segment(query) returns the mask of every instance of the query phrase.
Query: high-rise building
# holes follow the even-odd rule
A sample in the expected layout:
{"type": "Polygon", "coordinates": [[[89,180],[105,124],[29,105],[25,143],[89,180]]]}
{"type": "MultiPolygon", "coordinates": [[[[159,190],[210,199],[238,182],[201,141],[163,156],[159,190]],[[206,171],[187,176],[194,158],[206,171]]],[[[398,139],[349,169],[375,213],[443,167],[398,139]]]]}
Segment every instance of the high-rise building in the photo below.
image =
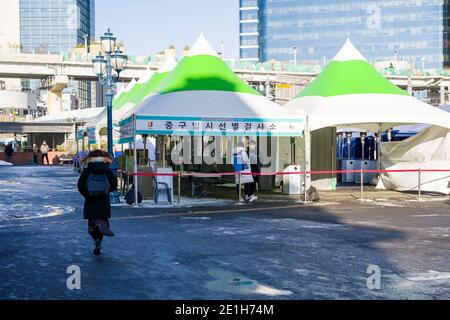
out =
{"type": "MultiPolygon", "coordinates": [[[[20,0],[20,45],[22,53],[43,53],[58,54],[69,50],[80,44],[85,44],[85,35],[88,40],[95,38],[95,0],[20,0]]],[[[78,98],[78,108],[84,108],[94,107],[95,103],[91,97],[92,86],[90,82],[76,81],[69,90],[73,90],[76,94],[78,98]]]]}
{"type": "Polygon", "coordinates": [[[74,47],[78,44],[83,44],[85,33],[90,38],[95,36],[95,0],[20,0],[20,26],[21,48],[22,52],[27,53],[57,53],[66,52],[74,47]]]}
{"type": "Polygon", "coordinates": [[[449,0],[364,0],[240,0],[240,59],[266,61],[270,60],[306,62],[320,64],[330,60],[348,38],[358,47],[369,61],[391,60],[395,58],[409,61],[418,68],[442,68],[449,65],[449,0]]]}
{"type": "MultiPolygon", "coordinates": [[[[19,0],[12,0],[8,1],[4,0],[0,0],[0,54],[16,54],[20,52],[20,30],[19,7],[19,0]]],[[[0,90],[21,91],[21,83],[20,79],[0,79],[0,90]]]]}
{"type": "Polygon", "coordinates": [[[240,0],[240,56],[241,60],[248,61],[256,61],[260,60],[259,47],[260,40],[259,35],[259,23],[260,25],[259,16],[259,5],[258,0],[240,0]]]}

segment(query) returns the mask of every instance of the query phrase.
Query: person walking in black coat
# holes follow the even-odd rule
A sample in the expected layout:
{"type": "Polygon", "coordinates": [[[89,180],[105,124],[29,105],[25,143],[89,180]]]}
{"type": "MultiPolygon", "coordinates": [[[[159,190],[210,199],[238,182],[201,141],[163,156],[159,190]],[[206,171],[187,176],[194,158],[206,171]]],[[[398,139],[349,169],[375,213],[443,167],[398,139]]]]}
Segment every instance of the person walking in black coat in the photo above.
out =
{"type": "Polygon", "coordinates": [[[109,154],[101,150],[95,150],[90,152],[83,161],[87,163],[87,168],[82,173],[78,181],[78,190],[85,199],[84,208],[84,219],[88,220],[88,231],[94,241],[94,255],[99,255],[101,252],[101,245],[104,235],[109,236],[114,235],[110,229],[109,220],[111,217],[111,207],[109,193],[117,190],[117,178],[110,168],[109,164],[113,161],[109,154]]]}
{"type": "Polygon", "coordinates": [[[7,162],[11,162],[13,156],[14,150],[12,144],[7,144],[5,147],[4,153],[5,151],[5,157],[6,155],[5,159],[7,162]]]}

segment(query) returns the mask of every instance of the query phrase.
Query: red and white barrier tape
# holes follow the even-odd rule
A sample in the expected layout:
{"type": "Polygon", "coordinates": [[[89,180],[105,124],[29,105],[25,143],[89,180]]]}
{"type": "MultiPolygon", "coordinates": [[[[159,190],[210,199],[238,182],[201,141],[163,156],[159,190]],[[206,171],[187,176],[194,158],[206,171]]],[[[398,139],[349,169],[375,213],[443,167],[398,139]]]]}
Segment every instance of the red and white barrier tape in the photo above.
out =
{"type": "MultiPolygon", "coordinates": [[[[125,174],[129,176],[147,176],[151,177],[158,176],[170,176],[175,177],[179,175],[187,177],[187,176],[200,177],[211,177],[234,176],[239,173],[234,172],[212,173],[186,172],[160,173],[144,173],[140,172],[136,173],[126,171],[118,170],[118,172],[125,174]]],[[[263,176],[284,175],[306,175],[304,174],[313,175],[330,174],[353,173],[361,173],[361,170],[326,170],[322,171],[314,171],[306,172],[302,171],[298,172],[258,172],[260,173],[241,172],[241,175],[263,176]]],[[[402,170],[398,169],[399,170],[362,170],[362,173],[414,173],[423,172],[421,173],[430,172],[450,172],[450,169],[406,169],[402,170]]]]}

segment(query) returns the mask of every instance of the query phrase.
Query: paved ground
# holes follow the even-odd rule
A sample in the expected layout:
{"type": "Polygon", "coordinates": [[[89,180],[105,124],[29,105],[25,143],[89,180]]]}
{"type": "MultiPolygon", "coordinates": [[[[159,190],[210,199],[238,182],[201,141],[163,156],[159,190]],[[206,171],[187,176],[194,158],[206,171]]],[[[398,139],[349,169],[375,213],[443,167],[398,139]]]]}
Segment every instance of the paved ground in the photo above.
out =
{"type": "MultiPolygon", "coordinates": [[[[366,195],[371,201],[363,201],[325,193],[323,203],[305,206],[293,199],[276,197],[276,201],[268,201],[267,195],[257,205],[238,205],[231,202],[215,206],[184,208],[133,209],[126,207],[114,207],[112,227],[117,237],[105,239],[103,256],[95,258],[91,253],[92,245],[81,216],[82,202],[75,188],[77,177],[67,168],[0,168],[0,191],[2,198],[0,205],[0,299],[273,299],[450,299],[450,198],[427,197],[427,202],[417,202],[412,195],[371,191],[366,195]],[[75,264],[81,268],[81,290],[68,290],[66,286],[66,268],[75,264]],[[368,265],[379,265],[381,272],[381,290],[367,289],[368,265]]],[[[359,195],[353,189],[343,193],[359,195]]]]}

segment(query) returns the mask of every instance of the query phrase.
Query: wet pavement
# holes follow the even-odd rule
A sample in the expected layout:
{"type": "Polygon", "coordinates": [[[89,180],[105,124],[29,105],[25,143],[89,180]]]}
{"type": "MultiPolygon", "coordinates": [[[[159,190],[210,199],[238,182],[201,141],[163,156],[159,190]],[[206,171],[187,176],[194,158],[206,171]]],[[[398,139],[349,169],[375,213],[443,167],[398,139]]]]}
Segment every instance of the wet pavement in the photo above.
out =
{"type": "Polygon", "coordinates": [[[117,237],[105,239],[102,256],[92,256],[92,244],[82,217],[82,199],[76,190],[77,175],[69,168],[16,167],[0,170],[0,190],[2,197],[0,204],[0,299],[450,299],[450,198],[431,197],[420,203],[413,196],[396,193],[396,197],[389,197],[390,193],[369,193],[367,202],[325,193],[322,203],[305,205],[294,198],[274,197],[273,202],[265,196],[256,204],[237,204],[232,201],[211,205],[182,208],[133,208],[122,206],[113,208],[112,228],[117,237]],[[67,267],[77,265],[81,272],[81,290],[67,289],[67,267]],[[370,290],[367,285],[367,268],[372,265],[379,266],[381,274],[381,289],[370,290]]]}

